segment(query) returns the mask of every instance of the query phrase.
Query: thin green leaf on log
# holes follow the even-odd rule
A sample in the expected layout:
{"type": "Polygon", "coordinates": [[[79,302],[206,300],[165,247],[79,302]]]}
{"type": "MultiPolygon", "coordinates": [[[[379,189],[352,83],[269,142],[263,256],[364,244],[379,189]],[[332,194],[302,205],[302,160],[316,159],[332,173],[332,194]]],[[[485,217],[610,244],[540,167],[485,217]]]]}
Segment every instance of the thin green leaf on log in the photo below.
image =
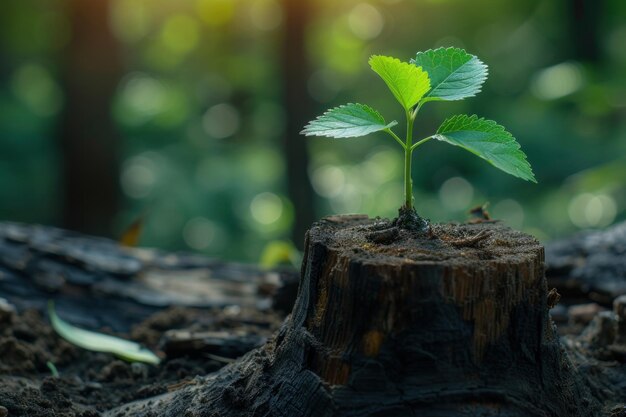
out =
{"type": "Polygon", "coordinates": [[[132,362],[143,362],[156,365],[160,363],[160,358],[150,351],[137,343],[112,336],[82,329],[74,326],[64,321],[57,315],[54,307],[54,303],[51,300],[48,305],[48,313],[53,328],[63,339],[79,347],[92,351],[110,353],[122,359],[132,362]]]}

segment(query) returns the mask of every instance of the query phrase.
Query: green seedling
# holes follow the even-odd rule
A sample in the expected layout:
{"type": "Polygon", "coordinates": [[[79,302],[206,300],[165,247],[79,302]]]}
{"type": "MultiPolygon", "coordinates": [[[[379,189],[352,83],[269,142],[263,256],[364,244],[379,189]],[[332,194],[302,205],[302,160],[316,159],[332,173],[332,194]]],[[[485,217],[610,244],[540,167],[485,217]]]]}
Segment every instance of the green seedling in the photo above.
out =
{"type": "Polygon", "coordinates": [[[48,361],[47,360],[46,365],[50,371],[52,376],[55,378],[59,378],[60,375],[56,366],[52,361],[48,361]]]}
{"type": "Polygon", "coordinates": [[[380,131],[387,133],[404,149],[404,203],[400,210],[398,225],[405,228],[423,229],[427,223],[417,215],[413,206],[411,170],[412,154],[417,148],[434,139],[460,147],[482,158],[504,172],[528,181],[536,182],[531,168],[518,142],[503,126],[475,115],[454,115],[445,120],[434,134],[414,142],[413,137],[414,122],[419,111],[425,103],[437,101],[455,101],[475,96],[480,91],[488,73],[487,66],[475,56],[459,48],[450,47],[420,52],[408,63],[392,57],[375,55],[370,58],[369,65],[382,79],[404,110],[406,117],[406,134],[403,140],[391,129],[398,124],[395,120],[388,123],[379,112],[364,104],[351,103],[331,109],[306,125],[301,133],[307,136],[321,136],[335,138],[358,137],[380,131]]]}

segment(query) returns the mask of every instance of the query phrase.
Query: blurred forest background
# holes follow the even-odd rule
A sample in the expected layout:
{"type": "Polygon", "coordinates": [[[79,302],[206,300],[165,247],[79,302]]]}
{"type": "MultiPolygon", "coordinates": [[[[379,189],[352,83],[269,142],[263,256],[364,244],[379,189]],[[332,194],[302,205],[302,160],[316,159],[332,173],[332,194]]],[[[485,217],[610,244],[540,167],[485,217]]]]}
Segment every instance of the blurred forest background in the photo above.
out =
{"type": "Polygon", "coordinates": [[[430,104],[423,109],[416,126],[416,137],[432,133],[447,114],[473,113],[499,121],[517,137],[534,168],[539,184],[526,183],[503,173],[459,149],[433,142],[419,149],[414,158],[414,184],[418,211],[435,222],[466,219],[468,208],[489,201],[491,214],[546,241],[585,228],[600,228],[626,218],[626,3],[622,0],[472,0],[3,0],[0,6],[0,220],[50,224],[113,237],[120,235],[137,217],[145,220],[140,244],[174,250],[192,250],[228,259],[258,262],[270,241],[275,249],[302,245],[304,231],[313,220],[332,213],[359,213],[393,217],[402,201],[402,156],[396,143],[383,133],[355,140],[306,139],[298,134],[305,122],[332,106],[357,101],[379,108],[387,119],[403,120],[401,109],[366,63],[371,54],[382,53],[408,60],[416,51],[442,46],[462,46],[490,65],[490,76],[481,95],[462,102],[430,104]]]}

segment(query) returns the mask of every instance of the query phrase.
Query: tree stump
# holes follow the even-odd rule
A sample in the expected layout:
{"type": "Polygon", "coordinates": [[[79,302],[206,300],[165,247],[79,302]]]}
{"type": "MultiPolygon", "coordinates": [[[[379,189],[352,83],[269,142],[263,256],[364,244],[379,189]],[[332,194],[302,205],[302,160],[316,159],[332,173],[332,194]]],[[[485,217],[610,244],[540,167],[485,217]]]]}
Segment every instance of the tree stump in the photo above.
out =
{"type": "Polygon", "coordinates": [[[586,389],[583,377],[572,366],[560,344],[548,313],[548,294],[544,272],[544,249],[534,238],[494,223],[434,225],[424,234],[398,229],[389,221],[357,216],[329,217],[314,225],[307,235],[301,281],[294,310],[272,341],[209,377],[197,379],[183,389],[158,398],[127,405],[110,412],[108,416],[374,416],[387,417],[416,415],[428,417],[484,416],[531,417],[587,417],[599,414],[599,405],[586,389]]]}

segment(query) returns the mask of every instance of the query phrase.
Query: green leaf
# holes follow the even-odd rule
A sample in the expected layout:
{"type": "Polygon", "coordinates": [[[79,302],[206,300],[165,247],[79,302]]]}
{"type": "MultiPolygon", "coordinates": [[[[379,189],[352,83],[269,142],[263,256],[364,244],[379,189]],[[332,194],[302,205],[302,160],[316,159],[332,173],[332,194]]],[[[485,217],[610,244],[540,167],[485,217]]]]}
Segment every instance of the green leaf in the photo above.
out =
{"type": "Polygon", "coordinates": [[[394,121],[387,124],[382,115],[368,106],[361,104],[350,103],[329,110],[306,125],[301,133],[307,136],[322,136],[336,138],[343,138],[364,136],[370,133],[387,129],[398,124],[394,121]]]}
{"type": "Polygon", "coordinates": [[[432,89],[425,94],[425,100],[459,100],[474,96],[481,91],[481,87],[487,77],[488,71],[487,66],[475,56],[459,48],[451,47],[447,48],[440,48],[423,52],[418,52],[415,58],[410,62],[428,72],[432,89]]]}
{"type": "Polygon", "coordinates": [[[418,67],[391,57],[374,55],[370,58],[369,63],[373,71],[377,73],[384,81],[390,90],[403,107],[408,110],[418,103],[430,88],[430,83],[428,74],[418,67]]]}
{"type": "Polygon", "coordinates": [[[500,125],[493,121],[480,118],[476,116],[457,115],[445,120],[438,130],[434,138],[463,148],[477,155],[507,173],[525,180],[536,182],[532,169],[518,143],[513,136],[500,125]]]}
{"type": "Polygon", "coordinates": [[[133,362],[143,362],[153,364],[159,364],[160,360],[154,353],[147,349],[136,343],[115,337],[78,328],[73,326],[59,318],[55,311],[53,302],[49,302],[48,309],[49,317],[53,328],[62,338],[75,345],[91,351],[111,353],[123,359],[133,362]]]}
{"type": "Polygon", "coordinates": [[[273,240],[268,243],[263,250],[260,258],[259,265],[264,269],[276,268],[281,265],[289,265],[293,267],[301,266],[302,256],[292,242],[288,240],[273,240]]]}

